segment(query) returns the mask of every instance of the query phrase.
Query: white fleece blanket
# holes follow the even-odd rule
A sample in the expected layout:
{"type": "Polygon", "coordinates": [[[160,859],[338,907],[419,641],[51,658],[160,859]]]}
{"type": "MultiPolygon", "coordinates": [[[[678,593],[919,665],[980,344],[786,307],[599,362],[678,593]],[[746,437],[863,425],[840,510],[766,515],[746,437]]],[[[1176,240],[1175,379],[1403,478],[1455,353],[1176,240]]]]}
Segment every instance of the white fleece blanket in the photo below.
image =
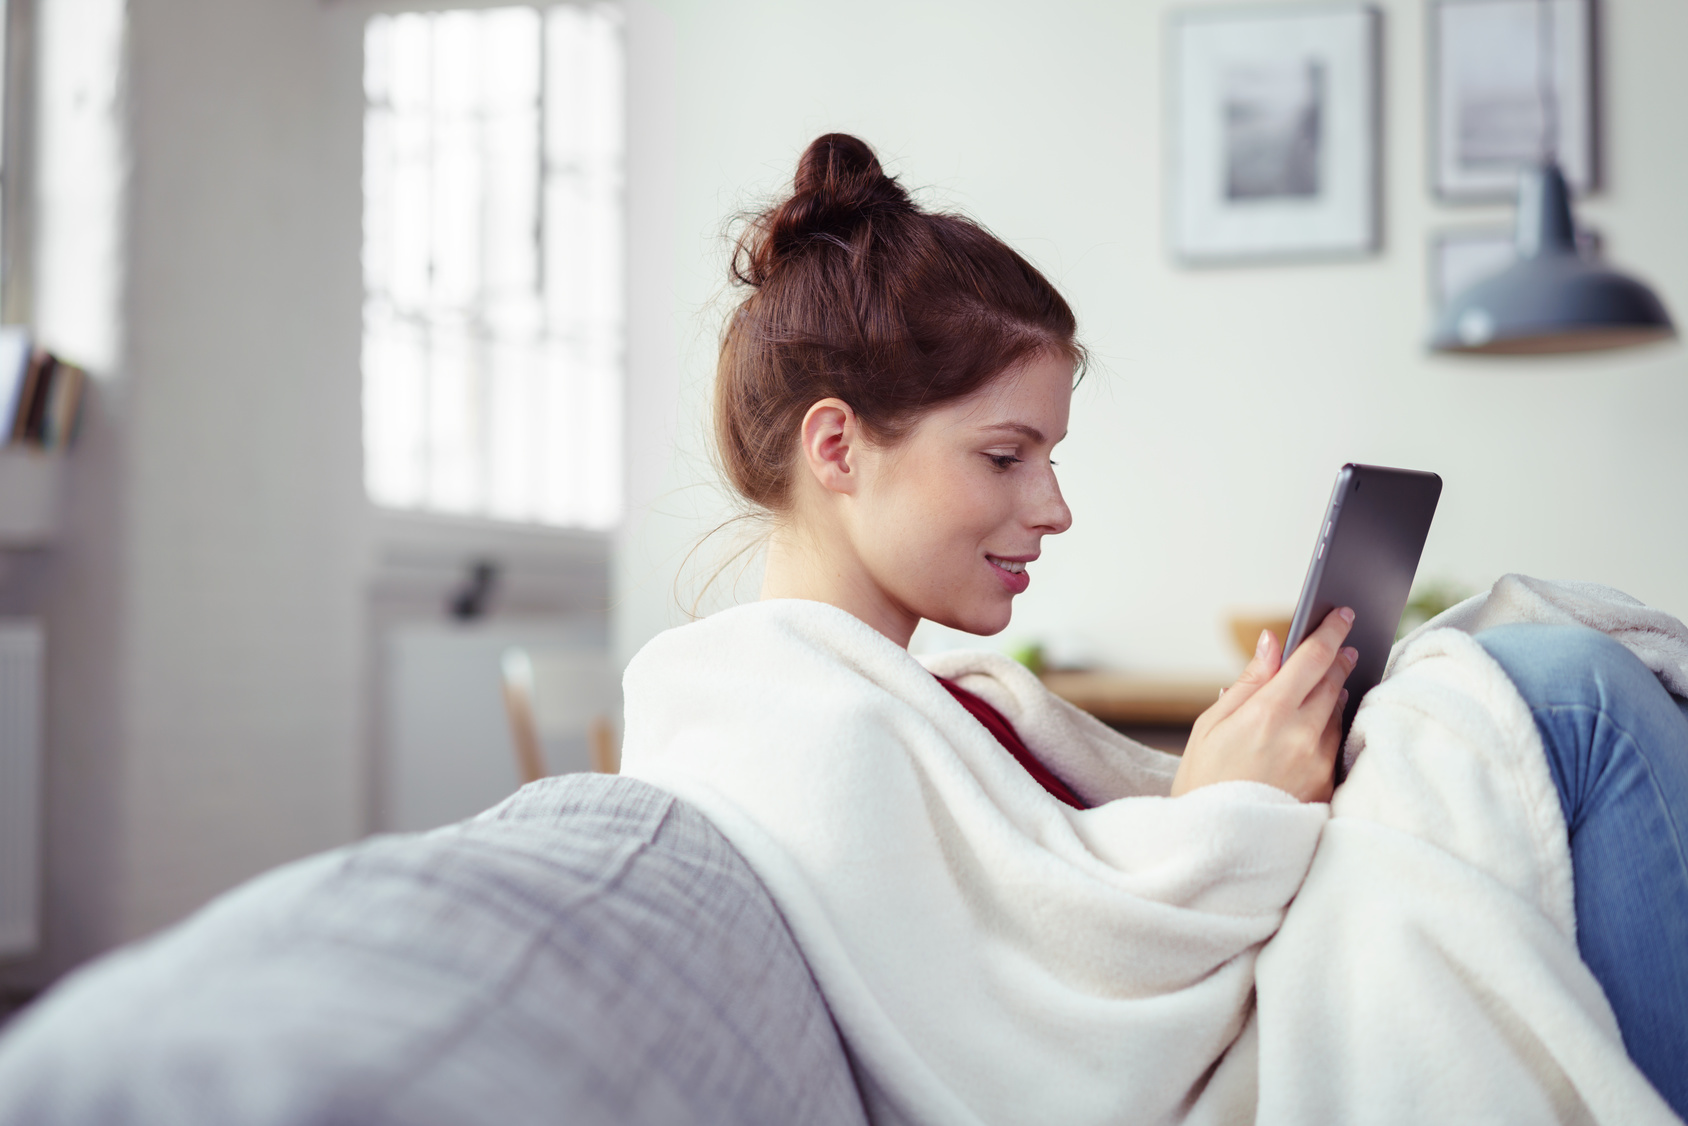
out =
{"type": "MultiPolygon", "coordinates": [[[[1125,739],[1050,694],[1027,671],[995,653],[952,653],[921,663],[849,614],[818,602],[770,601],[739,607],[657,637],[628,666],[623,769],[697,805],[747,857],[781,905],[840,1025],[875,1123],[1047,1123],[1505,1120],[1675,1121],[1625,1057],[1604,997],[1575,954],[1565,833],[1533,723],[1499,667],[1462,632],[1435,629],[1397,651],[1393,678],[1365,700],[1351,742],[1367,748],[1330,813],[1266,786],[1235,782],[1165,798],[1177,760],[1125,739]],[[932,677],[955,679],[1003,711],[1039,758],[1095,808],[1078,812],[1052,799],[932,677]]],[[[1662,630],[1661,661],[1688,677],[1688,630],[1662,630]]],[[[1610,613],[1616,599],[1574,591],[1610,613]]],[[[1544,605],[1564,606],[1538,584],[1544,605]]]]}

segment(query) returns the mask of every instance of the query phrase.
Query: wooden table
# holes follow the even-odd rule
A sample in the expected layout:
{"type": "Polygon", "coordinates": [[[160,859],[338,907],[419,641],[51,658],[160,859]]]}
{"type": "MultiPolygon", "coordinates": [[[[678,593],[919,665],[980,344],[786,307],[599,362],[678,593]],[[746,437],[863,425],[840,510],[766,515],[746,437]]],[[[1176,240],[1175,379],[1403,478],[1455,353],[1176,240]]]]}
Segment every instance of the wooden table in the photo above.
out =
{"type": "Polygon", "coordinates": [[[1051,691],[1133,738],[1162,750],[1181,752],[1193,721],[1218,699],[1219,691],[1233,682],[1228,677],[1162,676],[1120,672],[1086,671],[1053,671],[1043,674],[1042,680],[1051,691]]]}

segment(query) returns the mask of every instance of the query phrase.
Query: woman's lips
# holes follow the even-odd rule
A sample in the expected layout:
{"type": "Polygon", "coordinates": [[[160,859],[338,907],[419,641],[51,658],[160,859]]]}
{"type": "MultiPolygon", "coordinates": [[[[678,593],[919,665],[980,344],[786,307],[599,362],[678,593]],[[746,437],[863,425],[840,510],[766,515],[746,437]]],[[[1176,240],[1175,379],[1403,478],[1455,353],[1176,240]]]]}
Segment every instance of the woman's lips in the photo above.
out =
{"type": "Polygon", "coordinates": [[[1008,591],[1012,594],[1022,593],[1029,587],[1030,577],[1025,570],[1026,561],[1004,559],[987,555],[986,560],[1008,591]]]}

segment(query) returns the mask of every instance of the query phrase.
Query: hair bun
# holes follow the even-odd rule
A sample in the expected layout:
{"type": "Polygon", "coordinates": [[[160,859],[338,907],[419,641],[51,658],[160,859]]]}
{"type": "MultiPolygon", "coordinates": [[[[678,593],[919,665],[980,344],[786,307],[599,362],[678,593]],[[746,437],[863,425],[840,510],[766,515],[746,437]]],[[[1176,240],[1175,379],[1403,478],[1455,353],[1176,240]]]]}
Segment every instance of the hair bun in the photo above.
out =
{"type": "Polygon", "coordinates": [[[886,179],[880,163],[869,145],[857,137],[840,133],[829,133],[821,136],[811,143],[800,158],[794,184],[796,196],[859,188],[886,179]]]}
{"type": "Polygon", "coordinates": [[[801,255],[818,242],[838,246],[851,244],[857,236],[870,231],[876,219],[913,214],[917,209],[894,177],[887,176],[871,147],[859,138],[841,132],[820,136],[807,147],[798,163],[792,195],[759,216],[739,245],[733,272],[741,282],[761,287],[782,262],[801,255]]]}

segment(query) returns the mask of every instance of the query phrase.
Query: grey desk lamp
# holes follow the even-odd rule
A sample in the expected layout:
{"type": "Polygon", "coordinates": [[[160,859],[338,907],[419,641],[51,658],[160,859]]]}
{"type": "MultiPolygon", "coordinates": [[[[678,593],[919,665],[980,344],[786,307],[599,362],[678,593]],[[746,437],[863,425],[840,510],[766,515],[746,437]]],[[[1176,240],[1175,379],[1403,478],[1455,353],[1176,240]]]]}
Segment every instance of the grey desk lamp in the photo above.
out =
{"type": "Polygon", "coordinates": [[[1612,349],[1668,339],[1677,335],[1671,318],[1655,293],[1641,281],[1582,257],[1576,245],[1569,191],[1556,159],[1557,105],[1546,65],[1551,55],[1551,9],[1543,0],[1539,24],[1542,41],[1537,66],[1544,125],[1543,160],[1521,175],[1516,218],[1517,262],[1499,274],[1474,284],[1449,301],[1438,317],[1430,342],[1436,351],[1493,354],[1544,354],[1612,349]]]}

